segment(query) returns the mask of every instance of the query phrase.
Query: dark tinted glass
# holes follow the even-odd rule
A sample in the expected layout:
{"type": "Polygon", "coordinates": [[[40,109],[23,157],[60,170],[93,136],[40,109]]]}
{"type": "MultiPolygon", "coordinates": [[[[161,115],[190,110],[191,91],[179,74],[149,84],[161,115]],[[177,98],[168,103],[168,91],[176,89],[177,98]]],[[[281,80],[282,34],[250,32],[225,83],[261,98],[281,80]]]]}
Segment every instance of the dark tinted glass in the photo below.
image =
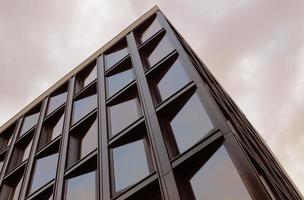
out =
{"type": "Polygon", "coordinates": [[[158,31],[162,29],[162,27],[158,20],[156,19],[158,18],[154,18],[153,20],[145,30],[145,31],[142,32],[139,37],[140,39],[140,43],[144,43],[147,40],[152,36],[158,32],[158,31]]]}
{"type": "Polygon", "coordinates": [[[97,148],[97,139],[98,141],[97,134],[97,120],[95,120],[95,121],[88,130],[83,136],[81,140],[81,147],[80,158],[82,158],[84,157],[97,148]]]}
{"type": "Polygon", "coordinates": [[[224,146],[221,146],[216,152],[202,167],[191,179],[190,181],[196,200],[207,199],[221,199],[225,200],[232,199],[243,199],[241,200],[251,199],[249,194],[241,179],[224,146]]]}
{"type": "Polygon", "coordinates": [[[148,67],[152,67],[153,66],[160,61],[160,60],[166,56],[174,50],[165,34],[161,40],[151,52],[148,56],[147,54],[148,67]]]}
{"type": "Polygon", "coordinates": [[[131,124],[138,119],[141,113],[140,107],[138,99],[136,97],[120,103],[112,106],[110,106],[109,111],[110,111],[110,115],[111,131],[112,135],[114,135],[118,133],[131,124]]]}
{"type": "Polygon", "coordinates": [[[97,107],[97,95],[95,94],[88,96],[85,97],[74,101],[73,108],[73,118],[72,123],[74,123],[81,119],[82,118],[93,110],[97,107]]]}
{"type": "Polygon", "coordinates": [[[51,97],[50,97],[48,105],[47,114],[49,114],[55,110],[64,103],[66,102],[67,96],[67,92],[63,92],[63,93],[58,94],[51,97]]]}
{"type": "Polygon", "coordinates": [[[149,173],[147,158],[143,140],[138,140],[140,141],[133,142],[113,149],[113,157],[114,173],[115,187],[115,191],[119,191],[139,181],[148,175],[149,173]]]}
{"type": "Polygon", "coordinates": [[[108,69],[115,65],[117,63],[121,60],[126,56],[129,54],[126,42],[124,42],[117,46],[112,49],[107,53],[106,52],[105,59],[105,68],[108,69]]]}
{"type": "Polygon", "coordinates": [[[0,156],[0,172],[1,172],[4,161],[6,153],[7,152],[3,152],[0,156]]]}
{"type": "Polygon", "coordinates": [[[84,79],[83,82],[83,87],[85,87],[95,80],[96,78],[97,80],[97,67],[95,66],[84,79]]]}
{"type": "Polygon", "coordinates": [[[184,68],[179,59],[177,59],[159,81],[156,85],[160,100],[161,101],[165,100],[179,90],[184,86],[190,81],[184,69],[184,68]]]}
{"type": "Polygon", "coordinates": [[[28,159],[30,152],[32,144],[32,139],[26,147],[24,147],[24,149],[23,154],[21,162],[22,162],[28,159]]]}
{"type": "Polygon", "coordinates": [[[119,72],[107,77],[108,89],[108,98],[117,92],[133,80],[134,80],[134,77],[133,72],[131,66],[128,66],[130,67],[123,69],[125,70],[119,71],[119,72]]]}
{"type": "Polygon", "coordinates": [[[34,192],[35,191],[50,181],[55,178],[57,165],[58,157],[58,153],[54,153],[56,154],[53,154],[40,158],[37,159],[35,165],[32,179],[32,183],[30,193],[34,192]]]}
{"type": "Polygon", "coordinates": [[[209,117],[198,96],[195,92],[193,95],[187,102],[170,123],[180,154],[200,140],[206,133],[213,129],[213,125],[209,117]]]}
{"type": "Polygon", "coordinates": [[[19,135],[21,136],[22,135],[25,133],[37,124],[39,116],[40,113],[39,112],[26,116],[25,117],[23,121],[21,130],[19,135]]]}
{"type": "Polygon", "coordinates": [[[0,151],[4,149],[9,145],[10,145],[12,138],[13,133],[15,128],[15,125],[13,125],[7,129],[0,134],[0,151]]]}
{"type": "Polygon", "coordinates": [[[12,192],[10,195],[9,200],[18,200],[18,199],[20,192],[23,178],[21,178],[12,190],[11,192],[12,192]]]}
{"type": "Polygon", "coordinates": [[[66,200],[95,200],[96,198],[96,177],[96,172],[94,171],[79,176],[68,179],[67,178],[66,185],[66,200]]]}

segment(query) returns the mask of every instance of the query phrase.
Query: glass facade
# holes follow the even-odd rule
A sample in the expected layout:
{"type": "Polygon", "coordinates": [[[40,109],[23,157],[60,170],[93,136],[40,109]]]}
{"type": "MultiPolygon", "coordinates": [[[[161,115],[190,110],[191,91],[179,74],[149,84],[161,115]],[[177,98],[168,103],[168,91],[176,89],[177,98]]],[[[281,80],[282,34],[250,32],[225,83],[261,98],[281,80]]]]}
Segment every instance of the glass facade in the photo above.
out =
{"type": "Polygon", "coordinates": [[[258,135],[242,113],[189,46],[159,10],[155,8],[150,11],[52,87],[52,91],[46,92],[0,129],[0,200],[125,200],[155,200],[248,199],[301,199],[275,161],[258,135]]]}

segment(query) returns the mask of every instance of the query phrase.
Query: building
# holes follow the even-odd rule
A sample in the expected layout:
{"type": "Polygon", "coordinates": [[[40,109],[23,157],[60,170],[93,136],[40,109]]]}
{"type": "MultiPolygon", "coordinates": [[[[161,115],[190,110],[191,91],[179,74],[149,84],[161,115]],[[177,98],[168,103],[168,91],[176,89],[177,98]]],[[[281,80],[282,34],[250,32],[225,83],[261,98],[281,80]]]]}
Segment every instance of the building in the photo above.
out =
{"type": "Polygon", "coordinates": [[[302,199],[301,195],[263,141],[241,111],[182,37],[174,28],[158,8],[154,7],[54,85],[0,128],[0,183],[1,187],[0,200],[42,200],[55,199],[78,200],[82,199],[91,200],[95,199],[112,200],[133,199],[155,200],[162,199],[168,200],[191,199],[302,199]]]}

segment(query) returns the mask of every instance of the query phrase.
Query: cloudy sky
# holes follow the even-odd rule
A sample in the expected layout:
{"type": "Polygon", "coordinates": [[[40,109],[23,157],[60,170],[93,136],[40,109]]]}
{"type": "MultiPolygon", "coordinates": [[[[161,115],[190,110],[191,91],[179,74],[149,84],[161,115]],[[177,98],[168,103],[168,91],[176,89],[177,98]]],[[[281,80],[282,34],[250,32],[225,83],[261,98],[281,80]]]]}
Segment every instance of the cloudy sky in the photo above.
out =
{"type": "Polygon", "coordinates": [[[304,193],[304,68],[304,0],[292,0],[288,1],[280,0],[218,0],[214,1],[200,0],[161,1],[123,0],[64,0],[41,1],[29,0],[25,1],[1,0],[0,17],[0,126],[72,69],[154,5],[157,4],[177,29],[186,39],[207,65],[227,91],[231,95],[266,141],[298,187],[304,193]]]}

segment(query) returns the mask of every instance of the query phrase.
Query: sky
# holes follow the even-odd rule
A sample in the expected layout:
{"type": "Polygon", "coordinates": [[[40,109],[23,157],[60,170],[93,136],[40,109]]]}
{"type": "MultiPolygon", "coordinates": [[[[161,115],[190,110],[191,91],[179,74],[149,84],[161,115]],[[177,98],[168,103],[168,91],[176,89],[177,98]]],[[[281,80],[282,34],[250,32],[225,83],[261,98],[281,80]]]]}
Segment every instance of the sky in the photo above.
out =
{"type": "Polygon", "coordinates": [[[58,0],[46,1],[30,0],[26,1],[0,0],[0,114],[0,126],[8,120],[66,74],[153,6],[157,4],[167,17],[193,48],[226,90],[232,97],[264,139],[302,193],[304,192],[304,78],[304,1],[298,0],[269,0],[265,1],[257,0],[217,0],[213,1],[201,0],[149,0],[145,1],[139,0],[58,0]]]}

